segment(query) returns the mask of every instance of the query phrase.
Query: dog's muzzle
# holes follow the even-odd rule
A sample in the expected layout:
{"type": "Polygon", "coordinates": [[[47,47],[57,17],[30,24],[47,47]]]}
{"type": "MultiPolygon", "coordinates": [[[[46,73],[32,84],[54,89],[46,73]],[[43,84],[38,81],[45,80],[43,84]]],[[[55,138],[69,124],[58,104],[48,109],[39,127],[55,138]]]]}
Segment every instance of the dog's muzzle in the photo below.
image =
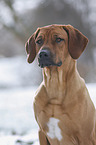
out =
{"type": "Polygon", "coordinates": [[[57,64],[53,62],[52,57],[52,55],[49,50],[45,49],[43,49],[39,52],[38,57],[39,66],[42,68],[50,66],[58,66],[58,67],[62,65],[62,62],[61,61],[58,63],[57,64]]]}

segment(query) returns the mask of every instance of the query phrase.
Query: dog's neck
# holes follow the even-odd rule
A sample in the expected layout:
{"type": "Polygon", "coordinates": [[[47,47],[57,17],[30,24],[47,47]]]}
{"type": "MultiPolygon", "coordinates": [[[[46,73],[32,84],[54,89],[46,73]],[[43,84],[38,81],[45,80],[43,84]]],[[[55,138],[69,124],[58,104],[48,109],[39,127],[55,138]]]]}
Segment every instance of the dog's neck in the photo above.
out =
{"type": "MultiPolygon", "coordinates": [[[[47,67],[43,69],[43,75],[44,81],[43,79],[45,87],[50,101],[54,103],[58,103],[60,104],[63,100],[61,99],[64,99],[65,94],[66,96],[66,91],[69,91],[67,90],[66,90],[68,86],[71,86],[73,84],[72,79],[74,76],[74,81],[77,80],[75,79],[78,74],[77,72],[76,65],[76,61],[71,58],[69,63],[68,62],[64,62],[61,67],[52,66],[48,68],[47,67]]],[[[76,83],[74,82],[75,83],[76,86],[76,83]]]]}

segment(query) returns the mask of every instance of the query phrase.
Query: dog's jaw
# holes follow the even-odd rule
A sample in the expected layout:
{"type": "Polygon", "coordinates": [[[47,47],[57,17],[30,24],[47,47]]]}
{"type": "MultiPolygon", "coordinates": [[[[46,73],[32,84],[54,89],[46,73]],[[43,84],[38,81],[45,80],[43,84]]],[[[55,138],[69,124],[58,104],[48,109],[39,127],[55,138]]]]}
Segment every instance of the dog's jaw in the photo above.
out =
{"type": "Polygon", "coordinates": [[[62,61],[61,61],[57,63],[51,62],[53,61],[47,62],[46,61],[44,62],[45,61],[41,62],[40,62],[38,58],[38,62],[40,63],[38,63],[41,68],[47,67],[54,66],[60,67],[62,65],[62,61]]]}

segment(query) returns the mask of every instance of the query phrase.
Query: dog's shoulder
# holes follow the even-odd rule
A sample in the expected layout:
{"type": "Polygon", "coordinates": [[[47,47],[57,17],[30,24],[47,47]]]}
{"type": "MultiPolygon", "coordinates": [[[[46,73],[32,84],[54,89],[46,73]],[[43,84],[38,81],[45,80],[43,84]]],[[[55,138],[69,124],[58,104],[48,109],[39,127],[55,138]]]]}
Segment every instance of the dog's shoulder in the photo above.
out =
{"type": "Polygon", "coordinates": [[[41,83],[41,84],[37,90],[35,96],[34,102],[33,102],[36,106],[40,107],[38,106],[43,106],[41,107],[46,106],[44,105],[48,102],[48,98],[46,89],[43,83],[41,83]]]}
{"type": "Polygon", "coordinates": [[[41,83],[41,84],[37,90],[36,93],[33,104],[35,115],[35,117],[38,123],[39,124],[38,120],[41,112],[45,109],[44,108],[48,102],[48,98],[47,94],[46,89],[43,83],[41,83]]]}
{"type": "Polygon", "coordinates": [[[36,100],[40,99],[38,100],[43,99],[45,98],[47,94],[46,89],[43,83],[44,82],[42,82],[37,90],[35,94],[35,100],[36,100]]]}

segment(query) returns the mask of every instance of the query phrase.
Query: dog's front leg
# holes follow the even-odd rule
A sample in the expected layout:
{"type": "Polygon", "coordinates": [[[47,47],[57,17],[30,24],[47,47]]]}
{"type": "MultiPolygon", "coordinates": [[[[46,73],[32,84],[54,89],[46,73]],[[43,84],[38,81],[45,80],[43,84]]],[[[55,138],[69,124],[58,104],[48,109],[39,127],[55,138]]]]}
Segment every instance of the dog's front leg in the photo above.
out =
{"type": "Polygon", "coordinates": [[[39,137],[40,145],[50,145],[50,144],[46,136],[43,132],[43,131],[40,130],[39,133],[39,137]]]}

